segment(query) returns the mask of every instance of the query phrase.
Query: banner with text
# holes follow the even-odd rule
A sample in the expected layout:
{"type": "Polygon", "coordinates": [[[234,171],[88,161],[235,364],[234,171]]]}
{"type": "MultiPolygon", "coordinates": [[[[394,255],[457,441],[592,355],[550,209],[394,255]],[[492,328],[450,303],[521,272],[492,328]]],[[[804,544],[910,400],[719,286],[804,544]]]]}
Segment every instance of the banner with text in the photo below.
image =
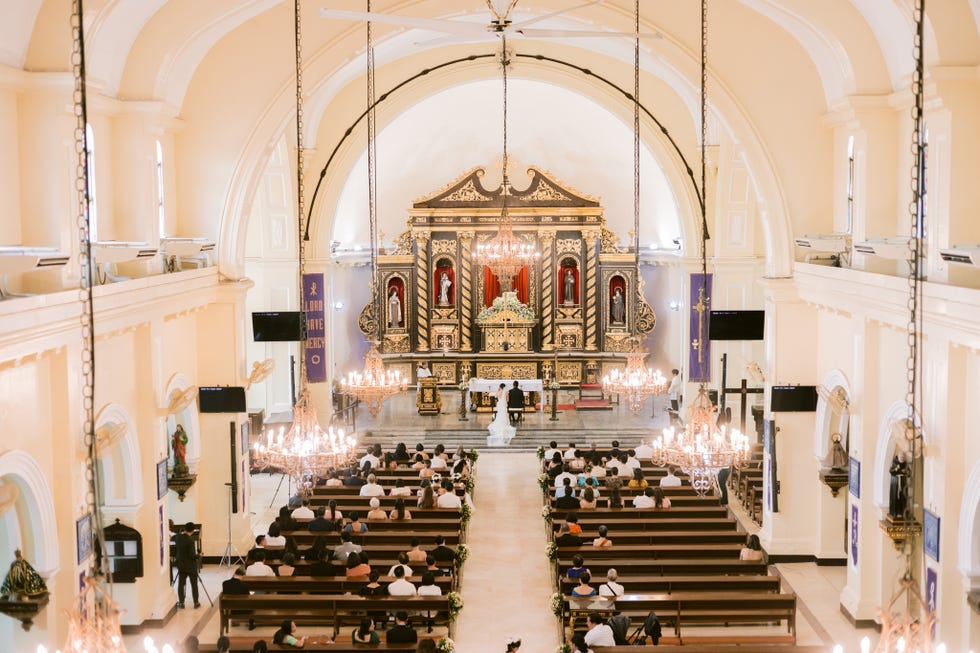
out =
{"type": "Polygon", "coordinates": [[[307,381],[311,383],[326,382],[324,292],[323,273],[304,273],[303,278],[303,307],[306,317],[306,325],[307,337],[305,345],[305,360],[307,381]]]}
{"type": "Polygon", "coordinates": [[[690,276],[690,337],[688,382],[711,382],[711,357],[710,342],[708,338],[708,324],[711,305],[712,281],[712,272],[705,275],[693,272],[690,276]]]}

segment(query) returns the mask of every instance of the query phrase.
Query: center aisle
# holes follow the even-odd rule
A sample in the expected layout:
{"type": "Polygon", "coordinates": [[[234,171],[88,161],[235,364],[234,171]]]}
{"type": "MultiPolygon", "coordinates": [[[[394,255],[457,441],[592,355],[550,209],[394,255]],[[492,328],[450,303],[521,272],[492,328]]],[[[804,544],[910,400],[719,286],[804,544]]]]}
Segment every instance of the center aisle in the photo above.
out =
{"type": "Polygon", "coordinates": [[[522,651],[552,652],[559,644],[556,622],[548,604],[553,588],[549,563],[545,551],[546,541],[541,510],[541,491],[537,484],[538,461],[534,453],[511,453],[481,452],[477,465],[477,475],[474,501],[476,509],[469,525],[467,540],[470,552],[465,564],[461,593],[464,603],[456,629],[456,650],[461,653],[469,652],[504,653],[507,639],[513,635],[522,638],[522,651]]]}

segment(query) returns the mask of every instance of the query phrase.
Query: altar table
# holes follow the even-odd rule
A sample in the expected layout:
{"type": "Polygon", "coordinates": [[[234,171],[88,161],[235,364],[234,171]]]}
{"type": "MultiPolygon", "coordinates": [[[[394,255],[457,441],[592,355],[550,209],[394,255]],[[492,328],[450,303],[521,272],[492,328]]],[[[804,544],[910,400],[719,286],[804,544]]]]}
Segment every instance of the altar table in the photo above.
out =
{"type": "Polygon", "coordinates": [[[532,394],[525,401],[525,412],[534,411],[536,403],[540,403],[544,388],[542,379],[488,379],[472,377],[469,381],[468,390],[470,397],[468,397],[471,406],[475,405],[475,410],[482,412],[492,411],[495,404],[495,395],[501,384],[505,384],[505,390],[512,389],[514,381],[518,381],[518,386],[523,392],[532,394]]]}

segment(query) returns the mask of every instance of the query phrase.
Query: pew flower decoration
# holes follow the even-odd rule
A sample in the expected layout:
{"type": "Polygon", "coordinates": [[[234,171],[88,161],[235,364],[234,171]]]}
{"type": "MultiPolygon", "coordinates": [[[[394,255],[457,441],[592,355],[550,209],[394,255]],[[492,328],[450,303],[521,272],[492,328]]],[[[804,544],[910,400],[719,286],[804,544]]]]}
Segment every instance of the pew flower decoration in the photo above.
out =
{"type": "Polygon", "coordinates": [[[550,603],[552,611],[555,616],[559,618],[563,618],[564,598],[560,592],[556,592],[551,595],[550,603]]]}
{"type": "Polygon", "coordinates": [[[472,509],[468,503],[462,503],[460,510],[460,514],[461,524],[465,527],[469,522],[472,516],[472,509]]]}
{"type": "Polygon", "coordinates": [[[467,455],[468,459],[469,459],[470,463],[476,463],[479,457],[479,452],[474,448],[469,451],[467,455]]]}
{"type": "Polygon", "coordinates": [[[463,564],[469,556],[469,549],[467,544],[461,543],[457,545],[455,552],[456,559],[458,564],[463,564]]]}
{"type": "Polygon", "coordinates": [[[453,640],[447,637],[444,637],[439,639],[436,645],[436,649],[437,653],[454,653],[454,649],[455,645],[453,640]]]}
{"type": "Polygon", "coordinates": [[[544,457],[544,452],[545,450],[543,445],[537,448],[536,453],[538,459],[543,461],[544,457]]]}
{"type": "Polygon", "coordinates": [[[555,561],[558,556],[558,548],[555,542],[553,541],[547,544],[546,548],[546,552],[550,560],[555,561]]]}
{"type": "Polygon", "coordinates": [[[466,492],[472,496],[475,485],[475,478],[472,474],[468,476],[462,481],[466,492]]]}
{"type": "Polygon", "coordinates": [[[572,653],[572,649],[569,643],[559,644],[554,653],[572,653]]]}
{"type": "Polygon", "coordinates": [[[540,487],[543,492],[547,492],[549,488],[549,478],[547,473],[542,472],[538,477],[538,483],[540,487]]]}
{"type": "MultiPolygon", "coordinates": [[[[451,623],[455,621],[459,613],[463,607],[463,601],[459,593],[455,592],[451,592],[447,595],[449,606],[449,620],[451,623]]],[[[448,641],[452,644],[452,640],[448,641]]]]}
{"type": "Polygon", "coordinates": [[[552,522],[552,511],[550,505],[543,505],[542,508],[541,513],[547,525],[550,525],[552,522]]]}

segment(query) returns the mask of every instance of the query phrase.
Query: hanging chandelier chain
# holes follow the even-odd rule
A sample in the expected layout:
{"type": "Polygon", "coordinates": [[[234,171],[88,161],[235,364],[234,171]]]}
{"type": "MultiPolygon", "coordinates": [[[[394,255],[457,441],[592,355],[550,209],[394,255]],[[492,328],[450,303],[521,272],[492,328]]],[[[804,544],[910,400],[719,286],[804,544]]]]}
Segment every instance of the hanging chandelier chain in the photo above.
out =
{"type": "Polygon", "coordinates": [[[639,37],[640,17],[640,0],[635,0],[634,7],[634,30],[637,36],[634,40],[634,55],[633,126],[634,130],[633,139],[633,167],[634,179],[633,188],[634,198],[633,233],[635,261],[635,271],[638,287],[640,282],[640,237],[639,233],[640,223],[640,108],[639,100],[640,86],[640,41],[639,37]]]}
{"type": "MultiPolygon", "coordinates": [[[[907,363],[907,390],[906,401],[909,413],[908,420],[915,434],[914,426],[919,404],[919,393],[918,380],[921,362],[920,355],[922,319],[920,312],[921,295],[922,229],[925,214],[926,184],[926,170],[924,132],[924,22],[925,0],[915,0],[914,7],[915,30],[914,34],[913,53],[915,61],[912,80],[913,103],[912,112],[913,131],[912,138],[913,163],[911,169],[911,183],[912,199],[909,205],[910,221],[909,260],[909,286],[907,336],[909,351],[907,363]]],[[[915,449],[918,438],[913,438],[913,454],[917,453],[915,449]]]]}
{"type": "Polygon", "coordinates": [[[503,146],[502,173],[503,184],[502,186],[504,207],[506,210],[507,200],[507,195],[509,194],[508,155],[508,69],[509,61],[507,51],[507,40],[506,35],[501,35],[501,57],[503,90],[502,127],[502,142],[503,146]]]}
{"type": "MultiPolygon", "coordinates": [[[[377,258],[378,254],[377,191],[376,113],[375,102],[375,54],[373,46],[373,35],[372,22],[367,20],[366,33],[366,62],[367,138],[368,198],[371,280],[371,292],[374,299],[375,325],[374,341],[381,341],[382,306],[379,289],[380,283],[377,258]]],[[[371,0],[366,0],[367,11],[371,12],[371,0]]]]}
{"type": "Polygon", "coordinates": [[[707,241],[709,237],[706,208],[707,204],[706,172],[707,144],[707,52],[708,34],[707,11],[707,0],[702,0],[701,5],[700,75],[700,144],[701,152],[700,173],[702,193],[701,211],[702,227],[700,250],[703,284],[706,284],[707,264],[707,241]]]}
{"type": "MultiPolygon", "coordinates": [[[[305,209],[304,178],[303,96],[302,59],[302,29],[301,0],[294,0],[294,17],[295,77],[296,81],[295,92],[296,122],[297,227],[298,292],[298,301],[302,312],[304,303],[305,243],[303,231],[305,209]]],[[[307,387],[307,377],[305,347],[307,338],[307,330],[304,322],[301,332],[301,350],[299,360],[300,391],[307,387]]]]}

